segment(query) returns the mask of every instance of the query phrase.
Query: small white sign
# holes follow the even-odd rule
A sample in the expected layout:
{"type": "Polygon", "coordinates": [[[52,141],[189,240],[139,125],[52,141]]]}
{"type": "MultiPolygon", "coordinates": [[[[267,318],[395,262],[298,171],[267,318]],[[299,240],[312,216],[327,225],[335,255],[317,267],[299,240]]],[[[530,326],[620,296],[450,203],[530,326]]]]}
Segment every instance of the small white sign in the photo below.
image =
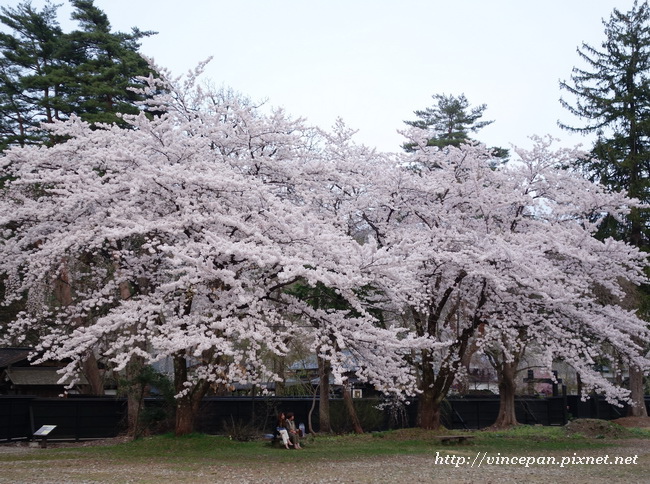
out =
{"type": "Polygon", "coordinates": [[[42,427],[37,430],[34,434],[34,436],[41,437],[47,436],[50,432],[56,428],[56,425],[43,425],[42,427]]]}

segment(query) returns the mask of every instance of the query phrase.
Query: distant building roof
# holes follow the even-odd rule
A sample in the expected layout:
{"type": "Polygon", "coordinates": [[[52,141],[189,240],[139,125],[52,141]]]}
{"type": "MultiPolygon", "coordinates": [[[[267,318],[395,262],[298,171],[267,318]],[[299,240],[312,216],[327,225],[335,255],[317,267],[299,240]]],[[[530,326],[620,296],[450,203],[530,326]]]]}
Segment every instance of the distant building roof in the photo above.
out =
{"type": "MultiPolygon", "coordinates": [[[[298,371],[302,370],[309,371],[318,371],[318,360],[316,355],[311,355],[306,358],[297,361],[290,365],[289,369],[293,371],[298,371]]],[[[351,357],[351,352],[344,350],[343,354],[347,357],[343,365],[343,369],[346,371],[354,371],[358,369],[358,365],[354,361],[352,361],[356,359],[351,357]]]]}
{"type": "Polygon", "coordinates": [[[5,368],[9,366],[23,361],[27,362],[28,356],[32,350],[32,348],[25,348],[0,348],[0,368],[5,368]]]}
{"type": "MultiPolygon", "coordinates": [[[[13,385],[28,386],[41,386],[45,385],[52,386],[63,385],[66,383],[59,383],[61,375],[56,371],[60,369],[56,367],[12,367],[5,370],[6,377],[10,380],[13,385]]],[[[88,384],[87,380],[82,375],[80,384],[88,384]]]]}

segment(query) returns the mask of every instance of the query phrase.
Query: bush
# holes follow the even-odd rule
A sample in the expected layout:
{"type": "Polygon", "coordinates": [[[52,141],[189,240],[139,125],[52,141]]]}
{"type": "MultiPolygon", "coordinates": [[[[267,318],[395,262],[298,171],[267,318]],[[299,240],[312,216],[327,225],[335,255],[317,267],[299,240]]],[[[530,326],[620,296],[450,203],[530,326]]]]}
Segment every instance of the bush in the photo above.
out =
{"type": "MultiPolygon", "coordinates": [[[[374,399],[354,399],[354,406],[364,432],[380,430],[385,427],[385,415],[383,410],[377,407],[382,402],[374,399]]],[[[330,416],[332,428],[336,433],[348,433],[354,430],[350,421],[344,402],[341,400],[332,400],[330,403],[330,416]]]]}
{"type": "Polygon", "coordinates": [[[259,431],[256,426],[247,421],[235,420],[231,415],[230,420],[223,420],[223,426],[224,432],[227,433],[230,439],[242,442],[246,442],[256,440],[259,436],[259,431]]]}

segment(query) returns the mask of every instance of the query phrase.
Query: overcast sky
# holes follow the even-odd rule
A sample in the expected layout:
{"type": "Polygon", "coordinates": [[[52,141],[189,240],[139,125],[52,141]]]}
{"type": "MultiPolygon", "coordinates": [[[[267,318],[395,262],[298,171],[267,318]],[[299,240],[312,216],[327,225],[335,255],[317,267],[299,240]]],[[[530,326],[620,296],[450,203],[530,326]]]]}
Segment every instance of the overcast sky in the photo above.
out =
{"type": "MultiPolygon", "coordinates": [[[[414,119],[413,111],[433,105],[432,94],[466,95],[471,105],[488,104],[484,119],[495,121],[475,136],[490,146],[531,145],[527,136],[551,134],[561,139],[564,146],[590,141],[558,129],[557,121],[578,123],[560,104],[559,79],[569,79],[573,65],[582,65],[575,50],[583,41],[598,47],[604,38],[602,19],[608,19],[614,7],[628,12],[634,0],[429,0],[95,0],[95,4],[107,14],[114,30],[128,31],[134,26],[159,33],[143,41],[141,52],[180,75],[211,55],[213,59],[205,74],[214,84],[232,88],[256,100],[266,99],[271,105],[284,107],[291,115],[305,117],[310,123],[330,128],[338,116],[358,132],[357,141],[385,151],[397,151],[404,139],[396,131],[404,127],[403,121],[414,119]]],[[[61,8],[61,19],[70,17],[67,4],[61,8]]],[[[1,4],[16,5],[18,0],[0,0],[1,4]]],[[[62,22],[65,31],[73,25],[62,22]]],[[[45,2],[33,0],[34,7],[45,2]]]]}

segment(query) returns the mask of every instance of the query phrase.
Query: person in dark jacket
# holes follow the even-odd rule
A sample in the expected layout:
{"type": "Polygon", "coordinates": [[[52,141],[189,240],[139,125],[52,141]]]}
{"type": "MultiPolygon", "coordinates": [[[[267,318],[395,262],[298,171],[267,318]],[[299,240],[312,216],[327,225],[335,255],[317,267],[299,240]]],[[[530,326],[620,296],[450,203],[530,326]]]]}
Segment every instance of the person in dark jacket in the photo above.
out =
{"type": "Polygon", "coordinates": [[[286,414],[286,428],[288,432],[290,440],[293,445],[295,449],[301,449],[299,441],[300,435],[295,423],[295,417],[292,411],[286,414]]]}

